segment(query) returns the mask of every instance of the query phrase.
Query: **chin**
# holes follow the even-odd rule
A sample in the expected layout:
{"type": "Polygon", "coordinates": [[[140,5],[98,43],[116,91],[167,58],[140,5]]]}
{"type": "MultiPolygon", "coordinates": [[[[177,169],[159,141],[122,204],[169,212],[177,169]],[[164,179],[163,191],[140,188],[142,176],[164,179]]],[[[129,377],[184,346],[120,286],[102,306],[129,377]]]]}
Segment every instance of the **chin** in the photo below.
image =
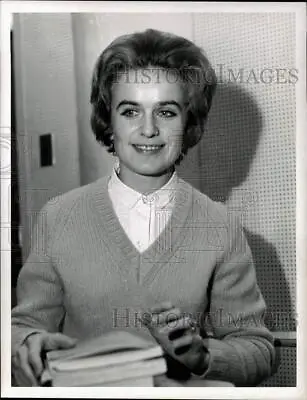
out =
{"type": "Polygon", "coordinates": [[[174,167],[172,166],[170,166],[170,167],[158,169],[153,169],[149,170],[149,169],[136,172],[144,176],[153,177],[157,177],[165,175],[174,167]]]}
{"type": "Polygon", "coordinates": [[[150,177],[159,176],[164,175],[166,173],[165,170],[153,170],[145,169],[143,170],[135,171],[137,174],[150,177]]]}

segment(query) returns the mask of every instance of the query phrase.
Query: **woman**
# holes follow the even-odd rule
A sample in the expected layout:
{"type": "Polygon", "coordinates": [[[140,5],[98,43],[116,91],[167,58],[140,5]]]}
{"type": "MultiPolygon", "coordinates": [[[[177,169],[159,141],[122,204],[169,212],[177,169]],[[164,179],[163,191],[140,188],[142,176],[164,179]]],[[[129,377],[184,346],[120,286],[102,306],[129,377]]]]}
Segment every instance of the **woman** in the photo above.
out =
{"type": "Polygon", "coordinates": [[[77,340],[96,336],[113,329],[130,329],[158,341],[167,354],[169,374],[176,377],[187,374],[209,379],[222,379],[239,386],[255,385],[271,375],[275,356],[272,336],[263,324],[262,317],[265,311],[265,303],[258,287],[251,253],[239,224],[230,223],[226,208],[208,198],[178,176],[175,169],[188,150],[200,142],[216,86],[215,75],[206,57],[197,46],[184,38],[152,30],[117,38],[100,56],[94,70],[91,95],[92,113],[91,123],[96,139],[119,158],[111,175],[55,198],[43,208],[38,219],[36,232],[43,232],[43,238],[37,236],[29,257],[21,271],[18,283],[18,305],[13,309],[12,330],[13,371],[17,385],[37,385],[42,371],[41,353],[45,350],[73,347],[77,340]]]}

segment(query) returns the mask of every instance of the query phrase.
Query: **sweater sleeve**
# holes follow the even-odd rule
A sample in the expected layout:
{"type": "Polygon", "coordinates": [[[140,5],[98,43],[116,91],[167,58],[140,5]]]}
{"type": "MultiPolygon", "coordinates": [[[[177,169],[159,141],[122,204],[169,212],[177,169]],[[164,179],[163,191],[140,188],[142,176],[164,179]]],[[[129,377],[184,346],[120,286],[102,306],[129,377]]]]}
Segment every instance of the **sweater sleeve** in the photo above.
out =
{"type": "Polygon", "coordinates": [[[27,337],[33,333],[46,331],[55,332],[59,330],[59,325],[64,315],[63,300],[63,292],[60,280],[53,266],[51,254],[51,236],[55,234],[53,226],[50,222],[51,207],[47,204],[40,212],[37,217],[36,223],[31,236],[31,251],[27,259],[20,272],[17,283],[17,306],[13,308],[11,321],[12,327],[12,356],[17,350],[27,337]]]}
{"type": "Polygon", "coordinates": [[[276,361],[273,337],[269,330],[265,327],[263,320],[266,309],[266,304],[257,283],[256,274],[251,251],[239,221],[235,219],[235,224],[227,226],[227,242],[222,256],[216,266],[209,292],[209,321],[212,328],[213,337],[204,338],[204,343],[209,351],[210,356],[209,367],[204,375],[205,379],[220,379],[229,381],[238,386],[255,386],[271,375],[276,367],[276,361]]]}

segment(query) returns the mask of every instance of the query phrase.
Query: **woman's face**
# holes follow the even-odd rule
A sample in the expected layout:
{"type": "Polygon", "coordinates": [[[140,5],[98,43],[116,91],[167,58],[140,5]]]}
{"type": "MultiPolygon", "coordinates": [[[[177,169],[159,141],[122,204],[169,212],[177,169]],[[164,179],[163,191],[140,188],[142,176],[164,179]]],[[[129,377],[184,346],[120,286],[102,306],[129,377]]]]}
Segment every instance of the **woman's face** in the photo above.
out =
{"type": "Polygon", "coordinates": [[[181,151],[185,122],[184,99],[183,89],[180,82],[176,82],[176,77],[162,70],[146,68],[138,71],[133,70],[122,75],[112,87],[111,120],[114,137],[114,146],[120,162],[121,174],[129,175],[130,179],[138,175],[147,176],[161,176],[170,172],[181,151]]]}

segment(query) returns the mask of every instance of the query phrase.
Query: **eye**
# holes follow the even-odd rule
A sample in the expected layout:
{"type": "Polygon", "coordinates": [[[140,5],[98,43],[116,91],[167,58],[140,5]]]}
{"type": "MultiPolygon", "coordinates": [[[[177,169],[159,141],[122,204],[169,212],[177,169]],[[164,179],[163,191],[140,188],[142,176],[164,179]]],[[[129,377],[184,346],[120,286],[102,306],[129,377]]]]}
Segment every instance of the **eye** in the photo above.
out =
{"type": "Polygon", "coordinates": [[[126,109],[119,114],[128,118],[133,118],[137,116],[138,114],[138,110],[134,109],[126,109]]]}
{"type": "Polygon", "coordinates": [[[166,118],[172,118],[178,115],[177,114],[175,111],[171,110],[159,110],[161,111],[157,111],[159,112],[157,113],[159,117],[166,118]]]}

